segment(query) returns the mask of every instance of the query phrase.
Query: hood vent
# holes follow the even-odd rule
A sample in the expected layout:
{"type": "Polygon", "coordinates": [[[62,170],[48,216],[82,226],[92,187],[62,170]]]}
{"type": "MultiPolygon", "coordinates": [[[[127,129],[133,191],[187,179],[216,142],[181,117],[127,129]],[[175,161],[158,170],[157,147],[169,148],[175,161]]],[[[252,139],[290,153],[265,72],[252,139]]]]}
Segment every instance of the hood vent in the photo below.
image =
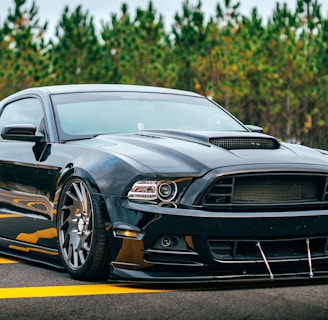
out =
{"type": "Polygon", "coordinates": [[[217,146],[228,150],[247,149],[279,149],[279,142],[275,139],[271,137],[266,138],[252,137],[224,137],[222,138],[210,138],[210,143],[217,146]]]}

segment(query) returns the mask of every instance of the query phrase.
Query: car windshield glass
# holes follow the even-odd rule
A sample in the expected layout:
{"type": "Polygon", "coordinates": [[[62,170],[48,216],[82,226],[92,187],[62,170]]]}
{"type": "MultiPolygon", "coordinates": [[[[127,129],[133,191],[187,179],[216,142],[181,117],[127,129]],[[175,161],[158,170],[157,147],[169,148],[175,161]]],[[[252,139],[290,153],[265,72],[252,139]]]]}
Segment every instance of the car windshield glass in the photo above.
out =
{"type": "Polygon", "coordinates": [[[59,130],[63,135],[76,136],[94,135],[112,133],[130,133],[142,130],[152,130],[156,129],[167,130],[215,131],[247,131],[239,122],[226,111],[209,100],[199,97],[170,94],[126,92],[90,92],[88,93],[73,93],[57,94],[52,96],[59,130]]]}

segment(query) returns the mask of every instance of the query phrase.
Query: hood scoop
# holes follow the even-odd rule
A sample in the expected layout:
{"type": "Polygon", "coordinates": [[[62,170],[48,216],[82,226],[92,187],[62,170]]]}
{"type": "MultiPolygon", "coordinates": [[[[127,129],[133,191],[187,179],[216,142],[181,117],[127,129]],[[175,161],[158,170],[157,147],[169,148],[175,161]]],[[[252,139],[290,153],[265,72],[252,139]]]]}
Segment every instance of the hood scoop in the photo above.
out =
{"type": "Polygon", "coordinates": [[[210,138],[209,141],[212,144],[217,146],[228,150],[247,149],[278,149],[280,145],[278,140],[272,137],[256,137],[224,137],[210,138]]]}
{"type": "Polygon", "coordinates": [[[213,131],[197,131],[199,132],[191,131],[163,130],[143,130],[138,133],[139,136],[150,137],[157,137],[178,139],[201,144],[208,146],[214,145],[228,150],[249,149],[279,149],[280,145],[279,141],[275,137],[261,133],[252,132],[228,131],[223,131],[213,138],[213,131]]]}

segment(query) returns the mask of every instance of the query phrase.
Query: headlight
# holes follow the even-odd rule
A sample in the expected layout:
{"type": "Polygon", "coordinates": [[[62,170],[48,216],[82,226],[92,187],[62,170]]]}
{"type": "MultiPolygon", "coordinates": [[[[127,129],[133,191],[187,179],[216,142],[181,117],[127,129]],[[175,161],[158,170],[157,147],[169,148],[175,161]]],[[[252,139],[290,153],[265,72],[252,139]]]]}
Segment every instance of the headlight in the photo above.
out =
{"type": "Polygon", "coordinates": [[[188,185],[192,178],[181,178],[179,179],[174,179],[170,180],[166,179],[154,180],[145,180],[137,181],[132,187],[129,192],[127,196],[129,200],[134,200],[140,202],[146,202],[154,204],[168,203],[177,202],[188,185]]]}

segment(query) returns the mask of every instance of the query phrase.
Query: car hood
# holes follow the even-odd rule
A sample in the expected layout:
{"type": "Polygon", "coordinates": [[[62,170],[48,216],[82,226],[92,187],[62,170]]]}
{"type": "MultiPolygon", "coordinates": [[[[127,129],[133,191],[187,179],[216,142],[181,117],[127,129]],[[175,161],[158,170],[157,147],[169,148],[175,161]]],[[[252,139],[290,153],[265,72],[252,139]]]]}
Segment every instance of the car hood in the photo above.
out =
{"type": "Polygon", "coordinates": [[[201,175],[213,169],[219,168],[236,167],[254,169],[261,167],[266,169],[275,168],[290,168],[327,170],[328,158],[326,152],[299,145],[279,142],[276,138],[261,133],[247,132],[194,132],[162,130],[145,130],[134,134],[114,135],[101,135],[90,140],[76,141],[70,143],[100,150],[113,154],[127,161],[131,160],[139,163],[158,173],[169,174],[175,173],[194,175],[201,175]]]}

